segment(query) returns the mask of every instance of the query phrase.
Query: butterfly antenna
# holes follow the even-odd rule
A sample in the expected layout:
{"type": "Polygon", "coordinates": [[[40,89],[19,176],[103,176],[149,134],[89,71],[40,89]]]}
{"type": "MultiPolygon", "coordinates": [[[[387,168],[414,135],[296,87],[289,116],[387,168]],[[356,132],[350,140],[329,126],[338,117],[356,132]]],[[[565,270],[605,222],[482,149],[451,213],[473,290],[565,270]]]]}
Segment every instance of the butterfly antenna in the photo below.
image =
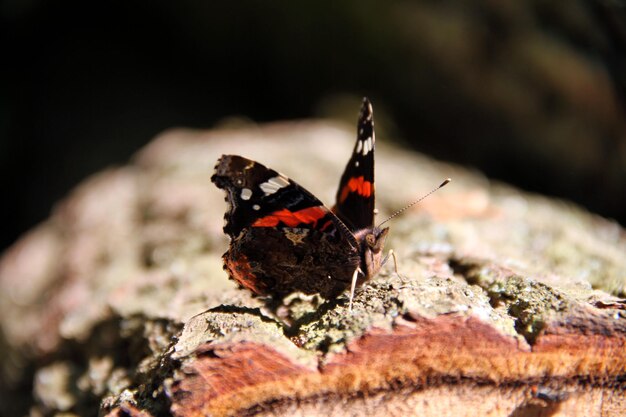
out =
{"type": "Polygon", "coordinates": [[[446,178],[440,185],[429,192],[423,196],[404,207],[398,210],[377,226],[378,228],[387,222],[423,200],[446,185],[451,182],[451,178],[446,178]]]}

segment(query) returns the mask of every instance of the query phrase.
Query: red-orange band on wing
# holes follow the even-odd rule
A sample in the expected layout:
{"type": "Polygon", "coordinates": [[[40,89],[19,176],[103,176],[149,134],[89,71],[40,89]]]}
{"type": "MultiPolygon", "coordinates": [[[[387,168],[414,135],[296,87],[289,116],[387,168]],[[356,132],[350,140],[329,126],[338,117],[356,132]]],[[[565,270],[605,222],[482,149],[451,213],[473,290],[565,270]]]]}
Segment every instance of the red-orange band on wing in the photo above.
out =
{"type": "Polygon", "coordinates": [[[311,207],[293,212],[287,209],[278,210],[266,216],[255,221],[252,225],[254,227],[272,227],[276,226],[281,222],[289,227],[295,227],[300,224],[315,224],[320,219],[324,217],[327,213],[326,209],[320,206],[311,207]]]}
{"type": "Polygon", "coordinates": [[[367,197],[371,196],[372,190],[372,183],[365,180],[363,176],[350,178],[348,182],[343,188],[340,195],[339,202],[343,203],[351,192],[355,192],[359,195],[363,197],[367,197]]]}

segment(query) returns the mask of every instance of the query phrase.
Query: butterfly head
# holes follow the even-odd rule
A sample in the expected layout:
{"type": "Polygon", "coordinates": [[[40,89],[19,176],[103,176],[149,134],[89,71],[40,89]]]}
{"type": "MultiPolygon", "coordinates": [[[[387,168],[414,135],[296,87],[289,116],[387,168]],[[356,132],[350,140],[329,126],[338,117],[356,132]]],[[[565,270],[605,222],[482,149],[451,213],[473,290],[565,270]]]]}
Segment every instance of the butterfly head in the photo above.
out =
{"type": "Polygon", "coordinates": [[[364,239],[365,247],[373,253],[378,253],[382,252],[387,235],[389,231],[389,228],[379,228],[375,227],[370,229],[366,229],[366,233],[363,239],[364,239]]]}
{"type": "Polygon", "coordinates": [[[390,228],[384,228],[372,227],[356,232],[355,237],[360,244],[360,248],[362,255],[361,259],[362,259],[361,269],[365,275],[365,279],[370,279],[377,274],[381,267],[382,263],[384,245],[390,228]]]}

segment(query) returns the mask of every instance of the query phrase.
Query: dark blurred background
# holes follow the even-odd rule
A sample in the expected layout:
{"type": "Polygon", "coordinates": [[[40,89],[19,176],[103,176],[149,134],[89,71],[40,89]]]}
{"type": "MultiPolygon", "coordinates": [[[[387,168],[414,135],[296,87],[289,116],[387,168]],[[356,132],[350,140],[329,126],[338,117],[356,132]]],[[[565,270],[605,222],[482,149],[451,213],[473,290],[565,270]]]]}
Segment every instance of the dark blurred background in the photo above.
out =
{"type": "MultiPolygon", "coordinates": [[[[529,190],[570,199],[626,225],[626,2],[617,0],[348,1],[338,2],[301,1],[297,2],[248,1],[231,2],[165,1],[84,1],[5,0],[0,4],[3,72],[0,94],[0,182],[3,192],[1,249],[14,242],[19,235],[48,216],[53,204],[86,176],[112,164],[124,164],[135,151],[164,129],[175,126],[208,128],[230,116],[244,116],[258,122],[327,115],[351,98],[369,95],[385,118],[389,135],[404,140],[406,145],[441,158],[476,167],[491,176],[529,190]]],[[[348,109],[352,122],[358,109],[348,109]]]]}

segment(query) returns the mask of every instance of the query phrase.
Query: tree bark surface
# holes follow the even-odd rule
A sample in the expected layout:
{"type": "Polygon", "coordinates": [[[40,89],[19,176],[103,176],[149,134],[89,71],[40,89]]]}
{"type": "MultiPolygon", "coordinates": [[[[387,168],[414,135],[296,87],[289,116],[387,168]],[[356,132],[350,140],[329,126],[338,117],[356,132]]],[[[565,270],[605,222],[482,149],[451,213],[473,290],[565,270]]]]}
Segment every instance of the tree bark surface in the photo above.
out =
{"type": "Polygon", "coordinates": [[[380,219],[435,187],[447,176],[454,182],[391,222],[391,236],[387,245],[397,253],[399,276],[390,261],[378,276],[357,291],[353,312],[348,311],[346,294],[333,301],[295,294],[279,302],[254,297],[228,280],[220,259],[229,242],[221,230],[226,207],[223,194],[209,182],[215,160],[223,153],[240,154],[283,172],[331,206],[339,178],[353,146],[352,129],[324,122],[300,122],[207,131],[175,130],[164,133],[125,166],[107,170],[85,181],[55,208],[49,220],[30,232],[4,254],[0,263],[1,414],[129,416],[328,416],[374,415],[431,416],[616,416],[626,414],[625,386],[626,374],[626,233],[618,224],[588,213],[579,207],[491,182],[477,173],[397,148],[383,138],[377,141],[377,205],[380,219]]]}

